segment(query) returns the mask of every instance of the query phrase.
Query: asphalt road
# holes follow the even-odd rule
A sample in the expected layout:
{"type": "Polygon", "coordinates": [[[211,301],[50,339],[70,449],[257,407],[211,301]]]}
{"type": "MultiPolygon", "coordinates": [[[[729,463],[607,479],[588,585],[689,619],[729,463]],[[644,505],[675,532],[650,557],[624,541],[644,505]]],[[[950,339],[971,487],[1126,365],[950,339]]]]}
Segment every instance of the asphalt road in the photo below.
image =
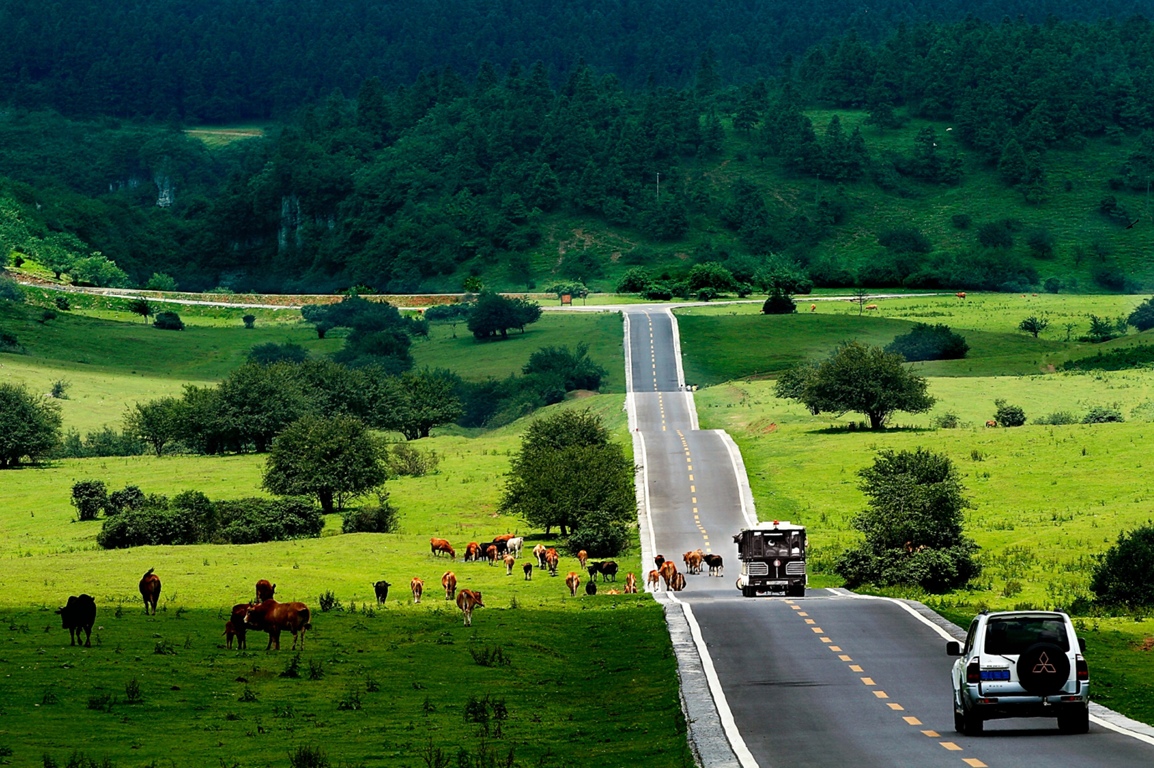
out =
{"type": "MultiPolygon", "coordinates": [[[[1004,720],[987,723],[983,737],[965,737],[953,730],[949,671],[953,660],[945,655],[943,637],[902,607],[889,601],[862,599],[826,590],[810,590],[805,598],[742,598],[734,585],[740,568],[731,536],[745,526],[735,468],[720,431],[697,431],[690,398],[680,391],[670,315],[652,307],[629,308],[629,360],[637,423],[642,435],[650,505],[656,550],[681,566],[681,553],[698,548],[721,555],[727,564],[725,577],[687,576],[687,589],[678,596],[692,607],[738,730],[760,768],[811,766],[921,766],[1014,768],[1154,765],[1154,747],[1093,724],[1088,735],[1062,736],[1051,719],[1004,720]]],[[[1093,673],[1093,649],[1087,654],[1093,673]]]]}

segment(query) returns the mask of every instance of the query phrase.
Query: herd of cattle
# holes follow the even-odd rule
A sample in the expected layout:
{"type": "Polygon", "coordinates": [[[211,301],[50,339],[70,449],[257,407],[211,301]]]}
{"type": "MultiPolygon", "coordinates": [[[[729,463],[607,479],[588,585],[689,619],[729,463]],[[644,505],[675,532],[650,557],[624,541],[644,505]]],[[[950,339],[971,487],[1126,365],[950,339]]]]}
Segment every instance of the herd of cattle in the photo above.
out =
{"type": "MultiPolygon", "coordinates": [[[[304,647],[305,632],[312,628],[309,608],[301,602],[279,603],[274,598],[276,586],[263,578],[256,583],[254,601],[234,605],[224,629],[226,647],[231,649],[235,640],[238,650],[247,648],[247,630],[263,631],[269,635],[267,649],[280,649],[280,634],[287,629],[293,636],[293,648],[304,647]]],[[[523,538],[507,534],[483,545],[470,541],[464,552],[464,562],[487,561],[490,566],[500,561],[506,566],[506,575],[511,575],[524,546],[523,538]]],[[[96,604],[92,595],[69,596],[66,606],[56,611],[70,635],[71,645],[77,645],[84,631],[84,647],[91,647],[91,633],[96,617],[96,604]]],[[[470,626],[474,609],[485,607],[481,591],[457,588],[457,575],[451,570],[442,574],[441,583],[447,601],[454,601],[462,613],[465,626],[470,626]]],[[[577,560],[590,577],[584,589],[587,595],[597,595],[596,575],[601,575],[601,583],[616,582],[619,566],[615,561],[588,561],[587,553],[583,550],[577,553],[577,560]]],[[[685,588],[685,577],[671,561],[658,554],[654,559],[657,568],[649,572],[647,582],[656,590],[663,579],[666,591],[679,591],[685,588]]],[[[722,576],[722,557],[704,553],[700,549],[683,554],[686,573],[700,575],[703,564],[708,566],[710,576],[722,576]]],[[[155,614],[162,587],[160,578],[150,568],[139,581],[139,588],[147,613],[155,614]]],[[[557,576],[560,557],[555,549],[538,544],[532,551],[538,569],[547,570],[550,576],[557,576]]],[[[431,538],[431,551],[434,556],[446,555],[455,561],[456,551],[446,539],[431,538]]],[[[635,575],[628,573],[622,590],[608,589],[607,595],[630,594],[638,592],[635,575]]],[[[564,582],[572,597],[576,597],[581,584],[581,574],[569,571],[564,582]]],[[[409,582],[414,604],[420,604],[425,580],[415,576],[409,582]]],[[[378,604],[386,603],[391,584],[383,580],[373,584],[378,604]]],[[[532,580],[534,565],[531,560],[522,565],[524,580],[532,580]]]]}

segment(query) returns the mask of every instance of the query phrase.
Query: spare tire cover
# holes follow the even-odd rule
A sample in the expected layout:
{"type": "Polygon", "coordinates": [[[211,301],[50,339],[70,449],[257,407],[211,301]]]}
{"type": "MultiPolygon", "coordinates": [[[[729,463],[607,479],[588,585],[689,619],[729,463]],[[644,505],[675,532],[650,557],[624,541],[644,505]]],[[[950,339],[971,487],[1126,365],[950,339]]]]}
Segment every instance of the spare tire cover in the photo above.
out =
{"type": "Polygon", "coordinates": [[[1040,642],[1030,647],[1020,655],[1017,664],[1018,680],[1024,690],[1033,695],[1044,696],[1059,692],[1068,683],[1070,667],[1066,653],[1059,647],[1051,643],[1040,642]]]}

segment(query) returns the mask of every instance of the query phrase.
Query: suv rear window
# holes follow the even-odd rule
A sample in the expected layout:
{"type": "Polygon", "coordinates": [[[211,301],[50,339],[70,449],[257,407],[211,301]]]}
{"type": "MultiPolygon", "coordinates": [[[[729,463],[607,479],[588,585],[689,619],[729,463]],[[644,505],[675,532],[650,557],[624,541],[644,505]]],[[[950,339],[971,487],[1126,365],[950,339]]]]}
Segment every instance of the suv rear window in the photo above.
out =
{"type": "Polygon", "coordinates": [[[987,625],[984,652],[999,655],[1019,655],[1037,642],[1048,642],[1057,645],[1064,651],[1069,651],[1069,646],[1064,619],[1055,617],[1009,617],[991,619],[987,625]]]}

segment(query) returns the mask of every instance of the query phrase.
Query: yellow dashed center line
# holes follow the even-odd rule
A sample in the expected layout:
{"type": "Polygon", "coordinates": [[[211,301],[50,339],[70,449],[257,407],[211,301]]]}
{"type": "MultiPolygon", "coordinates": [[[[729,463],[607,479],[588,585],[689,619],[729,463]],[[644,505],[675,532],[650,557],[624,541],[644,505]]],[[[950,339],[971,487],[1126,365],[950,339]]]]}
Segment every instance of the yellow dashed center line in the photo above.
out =
{"type": "Polygon", "coordinates": [[[886,705],[892,710],[900,711],[904,711],[904,708],[899,704],[890,702],[886,705]]]}
{"type": "Polygon", "coordinates": [[[876,685],[872,678],[868,677],[862,677],[861,680],[864,684],[868,686],[872,686],[876,685]]]}
{"type": "MultiPolygon", "coordinates": [[[[842,649],[838,646],[834,645],[831,645],[829,649],[832,651],[840,653],[842,649]]],[[[824,642],[830,642],[827,638],[824,642]]]]}
{"type": "MultiPolygon", "coordinates": [[[[940,735],[935,731],[931,730],[922,730],[921,733],[931,738],[939,738],[940,735]]],[[[905,718],[907,721],[915,718],[905,718]]],[[[921,724],[919,723],[910,723],[913,724],[921,724]]]]}
{"type": "MultiPolygon", "coordinates": [[[[864,671],[860,665],[850,665],[849,668],[852,671],[860,673],[864,671]]],[[[845,659],[848,659],[848,657],[841,657],[845,659]]]]}
{"type": "Polygon", "coordinates": [[[886,699],[890,697],[883,691],[877,690],[873,692],[876,697],[880,699],[886,699]]]}
{"type": "Polygon", "coordinates": [[[943,742],[939,742],[941,746],[947,750],[952,751],[962,751],[962,747],[958,746],[955,742],[944,741],[943,742]]]}
{"type": "Polygon", "coordinates": [[[907,724],[912,725],[922,725],[921,721],[917,717],[907,716],[902,718],[907,724]]]}
{"type": "Polygon", "coordinates": [[[823,630],[819,627],[811,627],[812,631],[818,634],[822,634],[823,630]]]}
{"type": "Polygon", "coordinates": [[[980,760],[973,758],[964,758],[963,760],[966,764],[972,768],[987,768],[986,764],[980,760]]]}
{"type": "MultiPolygon", "coordinates": [[[[808,625],[813,625],[816,623],[815,620],[811,619],[805,619],[805,623],[808,625]]],[[[799,616],[804,614],[798,614],[799,616]]]]}

